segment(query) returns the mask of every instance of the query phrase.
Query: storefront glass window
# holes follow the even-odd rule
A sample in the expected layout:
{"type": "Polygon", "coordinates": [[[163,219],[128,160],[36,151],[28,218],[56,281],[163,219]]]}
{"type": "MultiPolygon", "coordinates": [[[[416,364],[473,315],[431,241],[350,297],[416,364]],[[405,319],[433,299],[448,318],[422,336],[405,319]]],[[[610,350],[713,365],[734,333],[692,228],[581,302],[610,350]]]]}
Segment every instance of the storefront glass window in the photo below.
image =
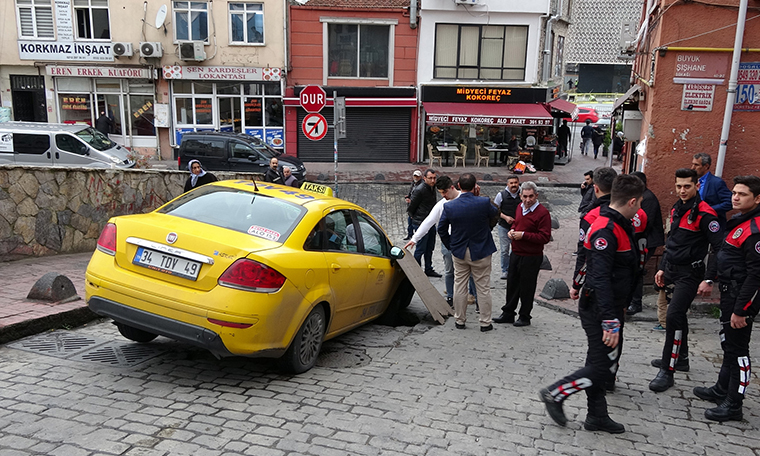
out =
{"type": "Polygon", "coordinates": [[[61,112],[61,122],[66,124],[85,123],[92,126],[91,111],[91,101],[92,99],[90,94],[73,94],[59,93],[58,100],[61,112]]]}
{"type": "Polygon", "coordinates": [[[196,124],[209,125],[213,124],[212,98],[194,98],[194,107],[196,119],[196,124]]]}
{"type": "Polygon", "coordinates": [[[121,92],[121,85],[119,79],[100,79],[96,81],[96,90],[99,92],[121,92]]]}
{"type": "Polygon", "coordinates": [[[214,83],[196,82],[194,82],[193,85],[194,89],[194,93],[199,94],[211,94],[213,93],[214,83]]]}
{"type": "Polygon", "coordinates": [[[181,124],[194,124],[192,98],[175,98],[174,102],[175,106],[177,123],[181,124]]]}
{"type": "Polygon", "coordinates": [[[261,98],[255,97],[245,97],[245,103],[244,107],[245,111],[245,124],[247,127],[258,126],[263,126],[262,106],[262,102],[261,98]]]}
{"type": "Polygon", "coordinates": [[[257,83],[245,83],[243,84],[244,94],[247,95],[261,95],[262,93],[262,85],[257,83]]]}
{"type": "Polygon", "coordinates": [[[284,119],[283,116],[283,109],[282,100],[278,98],[266,98],[266,126],[283,126],[284,119]]]}
{"type": "Polygon", "coordinates": [[[217,94],[240,94],[240,83],[217,83],[217,94]]]}
{"type": "Polygon", "coordinates": [[[281,88],[279,84],[265,84],[264,86],[266,95],[277,95],[277,96],[281,95],[281,88]]]}
{"type": "Polygon", "coordinates": [[[237,133],[242,132],[241,125],[242,125],[242,121],[240,109],[240,98],[236,97],[224,97],[219,99],[219,105],[220,127],[221,131],[233,131],[237,133]]]}
{"type": "Polygon", "coordinates": [[[191,81],[179,80],[174,80],[172,84],[174,93],[177,94],[191,94],[192,92],[193,83],[191,81]]]}
{"type": "Polygon", "coordinates": [[[144,79],[128,79],[129,89],[129,93],[151,94],[152,96],[154,90],[153,88],[153,84],[150,80],[144,79]]]}
{"type": "Polygon", "coordinates": [[[153,105],[153,95],[129,95],[129,103],[131,108],[130,123],[130,128],[134,136],[155,136],[153,105]]]}

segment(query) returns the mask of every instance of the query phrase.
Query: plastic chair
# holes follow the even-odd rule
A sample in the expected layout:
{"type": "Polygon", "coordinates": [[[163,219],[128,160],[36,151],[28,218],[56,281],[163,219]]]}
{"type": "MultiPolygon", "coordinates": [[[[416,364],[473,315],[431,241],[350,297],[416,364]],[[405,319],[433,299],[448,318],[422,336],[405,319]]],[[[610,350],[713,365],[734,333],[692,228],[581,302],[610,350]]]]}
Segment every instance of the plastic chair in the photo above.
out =
{"type": "Polygon", "coordinates": [[[476,144],[475,147],[476,158],[477,166],[480,167],[482,161],[485,161],[486,167],[489,167],[490,155],[487,150],[485,155],[481,155],[481,151],[484,148],[480,145],[476,144]]]}
{"type": "Polygon", "coordinates": [[[455,152],[454,155],[454,163],[453,167],[456,167],[457,160],[461,160],[462,162],[462,166],[465,167],[466,165],[465,161],[467,149],[467,147],[464,143],[459,146],[459,152],[455,152]]]}
{"type": "Polygon", "coordinates": [[[439,167],[443,167],[442,162],[442,155],[440,152],[433,148],[432,144],[428,143],[427,145],[429,156],[429,168],[433,168],[434,161],[437,160],[439,164],[439,167]]]}

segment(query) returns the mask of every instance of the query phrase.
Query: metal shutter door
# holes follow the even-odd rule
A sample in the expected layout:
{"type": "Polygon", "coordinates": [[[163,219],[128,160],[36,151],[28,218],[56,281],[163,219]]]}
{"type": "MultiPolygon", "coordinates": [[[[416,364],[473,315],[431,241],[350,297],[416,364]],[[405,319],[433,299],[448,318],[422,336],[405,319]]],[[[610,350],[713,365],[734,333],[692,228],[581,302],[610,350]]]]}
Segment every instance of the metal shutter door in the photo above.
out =
{"type": "MultiPolygon", "coordinates": [[[[411,108],[364,108],[350,107],[346,109],[347,125],[347,138],[339,141],[338,146],[339,162],[409,162],[411,127],[411,108]]],[[[301,125],[306,113],[303,109],[298,109],[298,156],[302,161],[333,162],[333,133],[332,129],[333,115],[333,108],[324,108],[320,113],[325,117],[331,129],[321,141],[310,141],[302,134],[301,125]]]]}

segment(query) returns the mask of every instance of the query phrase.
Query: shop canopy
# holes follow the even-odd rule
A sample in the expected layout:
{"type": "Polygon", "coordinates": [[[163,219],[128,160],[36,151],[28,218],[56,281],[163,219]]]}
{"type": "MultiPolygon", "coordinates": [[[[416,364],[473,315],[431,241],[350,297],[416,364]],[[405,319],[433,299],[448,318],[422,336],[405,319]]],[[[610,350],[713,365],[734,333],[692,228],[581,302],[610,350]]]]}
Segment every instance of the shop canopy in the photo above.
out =
{"type": "Polygon", "coordinates": [[[560,117],[564,118],[567,117],[573,120],[577,120],[578,114],[577,105],[568,101],[559,98],[549,102],[548,105],[551,107],[552,113],[555,117],[560,117]]]}
{"type": "Polygon", "coordinates": [[[474,124],[500,126],[553,126],[553,118],[544,104],[513,103],[457,103],[425,102],[423,105],[426,112],[426,123],[436,125],[455,125],[474,124]]]}

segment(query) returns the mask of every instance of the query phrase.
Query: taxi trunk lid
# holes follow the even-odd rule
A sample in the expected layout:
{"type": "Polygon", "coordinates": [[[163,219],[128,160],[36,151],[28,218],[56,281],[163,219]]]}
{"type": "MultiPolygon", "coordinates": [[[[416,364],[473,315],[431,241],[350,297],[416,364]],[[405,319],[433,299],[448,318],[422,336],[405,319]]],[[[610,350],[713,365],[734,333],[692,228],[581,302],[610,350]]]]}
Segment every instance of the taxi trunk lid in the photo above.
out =
{"type": "Polygon", "coordinates": [[[117,265],[122,269],[163,282],[206,292],[217,286],[217,280],[232,263],[253,253],[279,248],[282,244],[245,233],[238,232],[175,216],[157,213],[120,217],[115,220],[117,228],[117,248],[115,258],[117,265]]]}

